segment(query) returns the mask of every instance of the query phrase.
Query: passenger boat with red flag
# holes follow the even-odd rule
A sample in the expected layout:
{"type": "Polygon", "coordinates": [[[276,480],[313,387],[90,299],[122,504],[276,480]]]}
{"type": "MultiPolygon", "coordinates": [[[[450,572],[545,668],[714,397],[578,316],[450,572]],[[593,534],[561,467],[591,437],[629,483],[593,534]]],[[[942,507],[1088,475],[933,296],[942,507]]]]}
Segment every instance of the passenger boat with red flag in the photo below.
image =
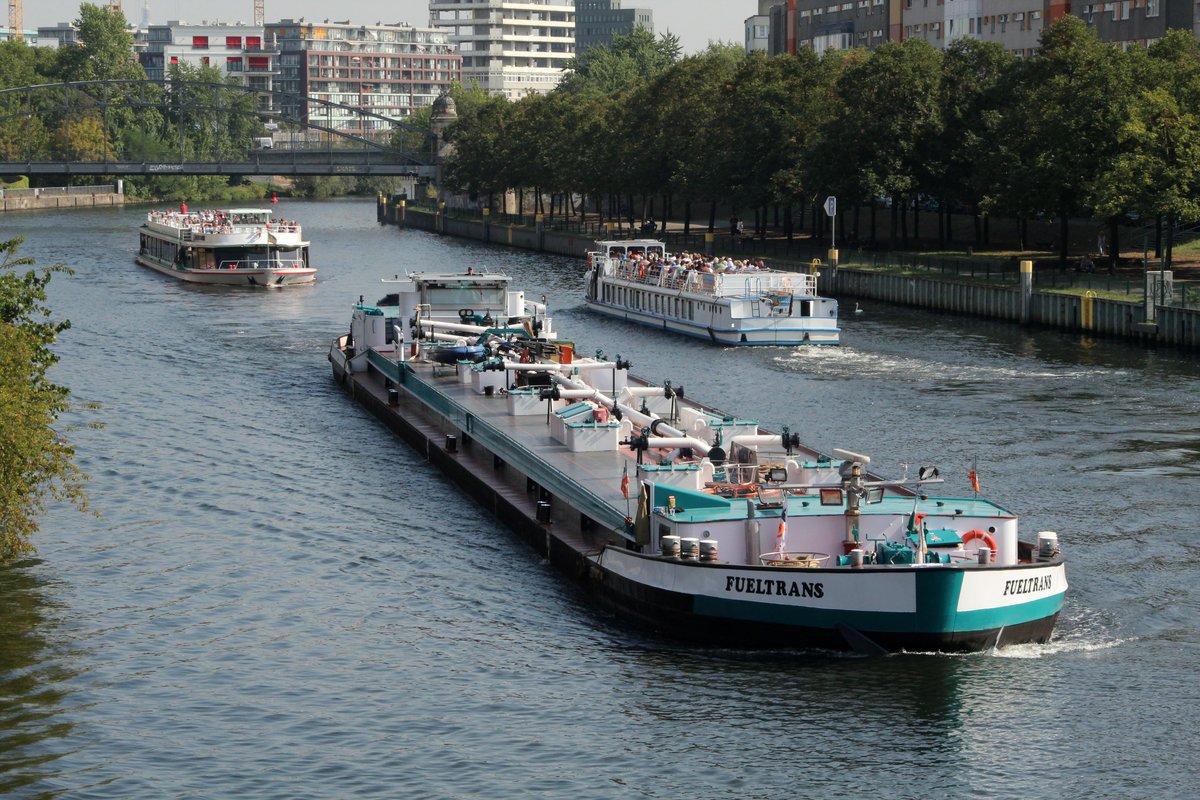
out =
{"type": "MultiPolygon", "coordinates": [[[[873,473],[870,456],[841,449],[822,452],[802,442],[796,431],[767,431],[755,421],[705,405],[668,381],[655,385],[630,375],[631,364],[619,358],[581,357],[555,328],[543,302],[530,302],[501,275],[417,274],[392,279],[382,300],[353,304],[349,333],[336,338],[328,352],[334,377],[349,393],[567,574],[580,581],[606,606],[665,635],[724,646],[848,650],[870,654],[900,651],[973,651],[1050,640],[1068,586],[1056,532],[1040,531],[1030,540],[1019,537],[1017,515],[973,491],[959,496],[933,492],[947,480],[934,466],[889,478],[873,473]]],[[[955,479],[978,486],[976,469],[955,479]]]]}
{"type": "Polygon", "coordinates": [[[137,263],[184,282],[213,285],[265,287],[280,287],[314,283],[317,270],[309,265],[309,242],[304,239],[301,225],[295,221],[275,218],[269,209],[228,209],[189,211],[183,204],[179,210],[150,211],[141,227],[137,263]]]}

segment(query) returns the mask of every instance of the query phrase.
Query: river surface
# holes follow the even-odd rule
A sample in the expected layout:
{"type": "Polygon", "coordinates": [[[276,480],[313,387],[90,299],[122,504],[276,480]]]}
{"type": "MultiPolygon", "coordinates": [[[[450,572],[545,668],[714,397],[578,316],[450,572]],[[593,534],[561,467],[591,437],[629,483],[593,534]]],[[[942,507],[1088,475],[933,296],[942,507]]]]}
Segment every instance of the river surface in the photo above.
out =
{"type": "Polygon", "coordinates": [[[55,377],[83,405],[65,417],[98,518],[56,506],[43,518],[37,557],[0,570],[0,797],[60,798],[1185,798],[1200,795],[1200,761],[1191,750],[1200,727],[1200,414],[1200,367],[1193,355],[868,303],[844,317],[844,345],[826,349],[723,349],[606,320],[581,309],[581,263],[376,225],[373,201],[282,202],[277,213],[303,223],[319,273],[316,286],[272,291],[188,287],[133,263],[142,208],[0,216],[0,239],[24,236],[22,254],[77,270],[50,283],[51,306],[74,324],[60,339],[55,377]],[[1067,553],[1070,588],[1054,642],[966,656],[914,654],[871,659],[686,647],[631,630],[609,616],[342,393],[331,380],[326,354],[331,338],[347,329],[352,302],[382,296],[379,278],[406,270],[472,267],[508,271],[533,297],[545,293],[561,330],[582,352],[627,357],[641,376],[682,384],[691,396],[779,429],[786,424],[824,451],[838,446],[873,456],[873,469],[897,477],[901,463],[940,465],[950,493],[967,493],[966,469],[976,458],[984,493],[1022,516],[1023,538],[1054,529],[1067,553]]]}

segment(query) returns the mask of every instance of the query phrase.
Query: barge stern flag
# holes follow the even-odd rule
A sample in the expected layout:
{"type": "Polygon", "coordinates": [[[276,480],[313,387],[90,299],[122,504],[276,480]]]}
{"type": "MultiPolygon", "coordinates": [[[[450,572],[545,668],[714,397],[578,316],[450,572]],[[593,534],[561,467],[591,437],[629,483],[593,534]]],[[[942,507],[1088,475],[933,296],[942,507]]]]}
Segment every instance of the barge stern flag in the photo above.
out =
{"type": "Polygon", "coordinates": [[[787,511],[787,503],[785,497],[782,506],[782,510],[781,517],[776,537],[776,550],[782,558],[785,551],[786,545],[787,511]]]}
{"type": "Polygon", "coordinates": [[[620,487],[624,498],[628,500],[630,498],[629,489],[629,479],[627,471],[627,462],[623,465],[623,469],[620,487]]]}

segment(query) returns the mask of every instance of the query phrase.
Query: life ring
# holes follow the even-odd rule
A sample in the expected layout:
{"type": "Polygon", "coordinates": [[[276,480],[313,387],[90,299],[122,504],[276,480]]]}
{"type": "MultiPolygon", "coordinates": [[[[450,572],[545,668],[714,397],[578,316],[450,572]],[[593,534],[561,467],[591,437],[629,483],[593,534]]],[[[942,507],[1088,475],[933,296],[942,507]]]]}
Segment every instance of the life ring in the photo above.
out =
{"type": "Polygon", "coordinates": [[[998,551],[994,537],[989,533],[985,531],[977,529],[972,529],[963,534],[962,541],[964,545],[971,541],[978,539],[982,541],[985,546],[989,547],[994,557],[998,551]]]}

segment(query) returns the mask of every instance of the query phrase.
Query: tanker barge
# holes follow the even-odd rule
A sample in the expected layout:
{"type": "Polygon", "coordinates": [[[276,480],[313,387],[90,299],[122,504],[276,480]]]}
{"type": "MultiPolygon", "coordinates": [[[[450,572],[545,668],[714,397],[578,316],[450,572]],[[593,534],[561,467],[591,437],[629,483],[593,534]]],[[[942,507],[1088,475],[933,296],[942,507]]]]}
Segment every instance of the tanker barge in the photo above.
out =
{"type": "Polygon", "coordinates": [[[382,300],[354,304],[349,333],[335,339],[329,353],[333,376],[350,394],[570,577],[582,582],[603,605],[666,636],[721,646],[848,650],[871,654],[901,651],[973,651],[1049,640],[1068,588],[1056,532],[1041,531],[1033,542],[1019,539],[1015,514],[977,494],[953,498],[930,493],[945,480],[933,466],[889,480],[870,472],[870,456],[836,449],[826,455],[803,443],[793,431],[769,432],[757,424],[697,402],[668,382],[656,386],[632,376],[628,362],[578,355],[555,329],[544,302],[530,302],[501,275],[420,273],[389,280],[382,300]]]}

